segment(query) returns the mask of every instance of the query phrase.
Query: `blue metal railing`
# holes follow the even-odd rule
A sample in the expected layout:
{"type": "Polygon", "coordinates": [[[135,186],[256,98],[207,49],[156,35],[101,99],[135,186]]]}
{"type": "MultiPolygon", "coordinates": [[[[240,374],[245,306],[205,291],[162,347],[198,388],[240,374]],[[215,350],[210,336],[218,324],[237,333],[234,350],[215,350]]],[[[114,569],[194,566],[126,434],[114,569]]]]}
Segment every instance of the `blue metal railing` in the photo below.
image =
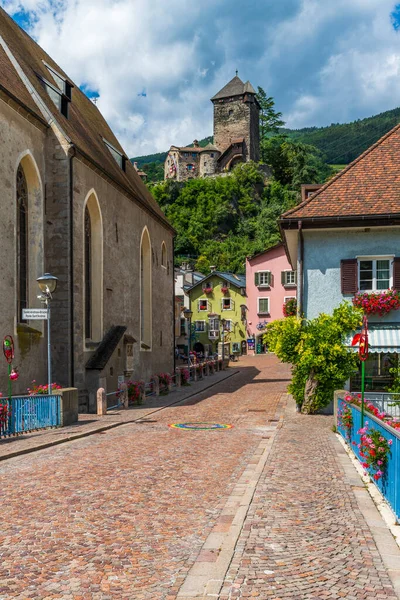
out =
{"type": "MultiPolygon", "coordinates": [[[[385,475],[375,483],[391,507],[397,518],[400,519],[400,432],[387,425],[366,411],[365,416],[365,423],[368,422],[368,429],[372,428],[378,430],[383,438],[388,440],[392,440],[391,450],[388,459],[385,475]]],[[[340,423],[340,419],[338,419],[338,430],[342,437],[350,444],[353,451],[361,463],[363,460],[359,453],[360,451],[357,446],[360,442],[361,435],[357,433],[361,426],[361,410],[356,406],[347,402],[343,399],[338,399],[338,410],[342,412],[344,408],[350,407],[353,419],[353,424],[348,437],[346,429],[340,423]],[[354,440],[355,445],[351,444],[354,440]]]]}
{"type": "Polygon", "coordinates": [[[36,395],[34,396],[14,397],[10,399],[2,399],[1,403],[7,406],[8,416],[5,422],[0,425],[0,438],[21,434],[41,429],[61,426],[61,395],[36,395]]]}
{"type": "MultiPolygon", "coordinates": [[[[393,417],[400,417],[400,394],[385,392],[365,392],[365,399],[372,403],[378,409],[385,412],[393,417]]],[[[352,394],[361,396],[361,392],[352,392],[352,394]]]]}

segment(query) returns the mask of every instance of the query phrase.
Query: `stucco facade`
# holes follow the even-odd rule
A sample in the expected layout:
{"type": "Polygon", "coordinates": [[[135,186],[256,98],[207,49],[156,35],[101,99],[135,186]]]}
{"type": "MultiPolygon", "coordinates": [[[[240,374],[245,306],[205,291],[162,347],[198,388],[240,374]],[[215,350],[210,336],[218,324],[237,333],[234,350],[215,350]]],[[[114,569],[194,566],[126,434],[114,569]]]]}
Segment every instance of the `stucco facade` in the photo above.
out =
{"type": "MultiPolygon", "coordinates": [[[[304,315],[311,320],[323,312],[330,314],[344,300],[351,301],[354,294],[343,295],[341,291],[341,260],[369,256],[396,256],[400,231],[400,227],[388,227],[386,228],[370,228],[323,230],[307,230],[303,231],[304,243],[304,276],[303,299],[304,315]]],[[[393,311],[382,317],[374,314],[369,317],[369,322],[400,322],[400,316],[399,311],[393,311]]]]}
{"type": "Polygon", "coordinates": [[[246,316],[245,307],[246,303],[245,290],[245,277],[236,275],[216,272],[206,277],[189,290],[190,306],[193,313],[192,320],[193,330],[192,349],[210,353],[218,351],[218,343],[223,341],[230,344],[230,354],[241,354],[246,352],[246,316]],[[205,288],[211,288],[211,293],[206,293],[205,288]],[[222,319],[226,319],[225,326],[222,325],[222,319]]]}
{"type": "MultiPolygon", "coordinates": [[[[78,387],[81,411],[94,411],[97,387],[103,386],[112,392],[125,377],[148,380],[159,371],[172,371],[174,366],[174,315],[173,230],[152,198],[98,110],[81,91],[70,83],[68,112],[61,113],[40,82],[50,80],[55,68],[64,82],[70,82],[67,76],[0,8],[0,85],[0,170],[2,219],[0,242],[3,290],[0,324],[3,335],[11,334],[15,342],[15,365],[19,367],[20,377],[13,387],[14,393],[24,393],[34,379],[40,383],[47,383],[47,351],[46,324],[42,321],[23,321],[21,307],[39,308],[37,277],[48,271],[59,279],[51,304],[52,310],[51,342],[53,380],[65,387],[78,387]],[[24,181],[25,207],[22,214],[16,185],[20,175],[24,181]],[[27,288],[21,305],[21,281],[27,288]]],[[[0,360],[0,392],[7,390],[7,364],[0,360]]]]}
{"type": "Polygon", "coordinates": [[[257,343],[262,336],[267,323],[283,318],[283,305],[288,298],[296,298],[297,287],[296,282],[296,275],[293,271],[286,255],[284,246],[282,243],[270,249],[246,260],[246,282],[247,304],[247,334],[249,338],[254,338],[257,343]]]}

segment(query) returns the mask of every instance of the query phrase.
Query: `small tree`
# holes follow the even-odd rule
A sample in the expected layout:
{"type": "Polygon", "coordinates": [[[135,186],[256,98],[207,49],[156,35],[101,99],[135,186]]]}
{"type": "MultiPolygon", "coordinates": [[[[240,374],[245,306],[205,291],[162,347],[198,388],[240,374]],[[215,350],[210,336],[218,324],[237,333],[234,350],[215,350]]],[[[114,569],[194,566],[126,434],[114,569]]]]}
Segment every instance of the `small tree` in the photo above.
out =
{"type": "Polygon", "coordinates": [[[277,133],[279,128],[286,124],[282,119],[282,113],[275,111],[275,103],[273,97],[267,97],[266,93],[263,88],[259,87],[256,97],[260,105],[260,139],[263,140],[270,133],[277,133]]]}
{"type": "Polygon", "coordinates": [[[297,404],[301,406],[301,411],[306,414],[313,414],[328,404],[332,400],[334,390],[342,387],[357,366],[358,355],[344,344],[345,336],[361,325],[362,312],[345,302],[333,311],[333,315],[320,314],[317,318],[309,321],[302,321],[295,317],[291,317],[271,323],[268,327],[263,339],[272,351],[284,362],[289,362],[293,365],[292,372],[292,381],[288,389],[293,395],[297,404]]]}

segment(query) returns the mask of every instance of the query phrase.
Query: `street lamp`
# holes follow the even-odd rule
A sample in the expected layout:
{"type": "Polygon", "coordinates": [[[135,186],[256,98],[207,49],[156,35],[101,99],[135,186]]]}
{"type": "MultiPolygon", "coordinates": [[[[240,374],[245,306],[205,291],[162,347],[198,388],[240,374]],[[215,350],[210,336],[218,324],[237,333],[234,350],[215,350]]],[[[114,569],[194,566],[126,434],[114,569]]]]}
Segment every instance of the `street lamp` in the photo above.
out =
{"type": "Polygon", "coordinates": [[[184,311],[184,315],[186,319],[188,322],[188,365],[190,368],[191,364],[190,361],[191,341],[191,320],[193,315],[193,311],[189,309],[185,309],[184,311]]]}
{"type": "Polygon", "coordinates": [[[50,302],[52,295],[55,291],[58,283],[58,278],[48,273],[46,273],[37,279],[37,282],[41,291],[41,295],[37,297],[44,303],[47,309],[47,327],[48,349],[48,393],[50,396],[52,392],[51,369],[51,325],[50,302]]]}

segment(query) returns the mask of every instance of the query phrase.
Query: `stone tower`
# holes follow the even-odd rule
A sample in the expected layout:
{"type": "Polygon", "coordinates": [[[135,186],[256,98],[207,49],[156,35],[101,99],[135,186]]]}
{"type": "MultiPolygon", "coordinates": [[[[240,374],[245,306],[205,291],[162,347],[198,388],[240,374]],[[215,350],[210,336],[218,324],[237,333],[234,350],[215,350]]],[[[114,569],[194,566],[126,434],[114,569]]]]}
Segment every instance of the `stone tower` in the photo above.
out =
{"type": "Polygon", "coordinates": [[[231,169],[235,162],[252,160],[258,162],[259,158],[259,115],[260,107],[256,97],[256,92],[248,80],[245,84],[237,75],[211,99],[214,106],[214,144],[222,153],[220,160],[220,170],[226,168],[231,169]]]}

